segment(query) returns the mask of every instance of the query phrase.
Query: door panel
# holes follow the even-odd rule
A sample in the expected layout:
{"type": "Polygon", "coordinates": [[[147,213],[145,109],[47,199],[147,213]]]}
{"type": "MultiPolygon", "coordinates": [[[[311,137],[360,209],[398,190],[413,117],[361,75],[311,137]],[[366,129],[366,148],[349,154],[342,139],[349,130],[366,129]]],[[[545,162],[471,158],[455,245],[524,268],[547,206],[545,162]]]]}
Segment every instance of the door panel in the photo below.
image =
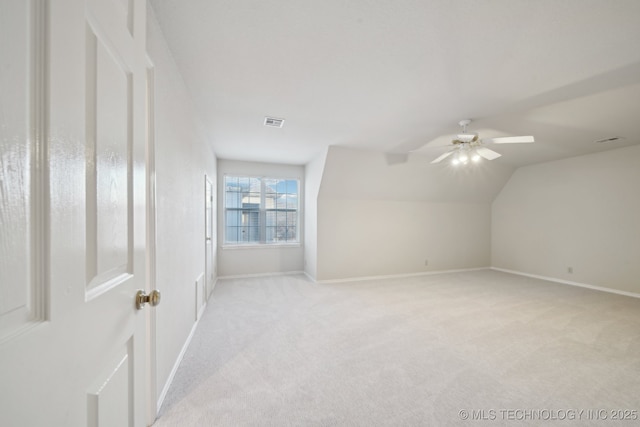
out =
{"type": "Polygon", "coordinates": [[[134,425],[131,417],[135,403],[131,391],[134,387],[132,371],[132,343],[128,342],[126,347],[118,357],[106,365],[105,371],[98,375],[99,380],[87,391],[87,425],[91,427],[112,426],[121,426],[134,425]]]}
{"type": "Polygon", "coordinates": [[[0,262],[12,264],[0,270],[0,323],[0,425],[111,426],[142,426],[147,424],[146,332],[146,312],[136,310],[134,300],[137,289],[149,289],[146,283],[145,80],[145,2],[137,0],[1,0],[0,55],[2,77],[0,160],[0,236],[0,262]],[[5,48],[4,40],[28,44],[27,54],[11,47],[5,48]],[[20,320],[11,317],[22,310],[20,320]]]}
{"type": "Polygon", "coordinates": [[[39,168],[33,166],[41,164],[41,157],[39,136],[44,125],[36,97],[41,89],[44,63],[44,39],[37,20],[41,18],[42,10],[32,11],[26,1],[12,1],[0,3],[0,123],[0,232],[0,343],[44,320],[45,309],[44,284],[38,272],[41,259],[35,246],[42,231],[37,202],[42,196],[39,168]]]}
{"type": "Polygon", "coordinates": [[[132,236],[130,194],[131,135],[130,131],[132,96],[132,77],[120,60],[106,48],[105,44],[90,25],[87,32],[87,97],[86,139],[87,148],[86,181],[87,268],[88,294],[89,298],[122,282],[132,273],[130,264],[132,236]]]}

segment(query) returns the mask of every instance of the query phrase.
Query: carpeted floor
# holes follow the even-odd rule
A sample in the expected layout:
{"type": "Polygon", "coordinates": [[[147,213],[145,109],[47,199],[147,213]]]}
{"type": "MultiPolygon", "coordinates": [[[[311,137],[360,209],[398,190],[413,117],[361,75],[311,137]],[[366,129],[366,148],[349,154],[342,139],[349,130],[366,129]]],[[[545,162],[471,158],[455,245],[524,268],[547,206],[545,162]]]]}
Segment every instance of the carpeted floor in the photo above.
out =
{"type": "Polygon", "coordinates": [[[640,299],[622,296],[486,270],[470,272],[335,284],[314,284],[301,275],[219,281],[161,409],[156,427],[179,426],[371,426],[606,425],[640,426],[640,299]]]}

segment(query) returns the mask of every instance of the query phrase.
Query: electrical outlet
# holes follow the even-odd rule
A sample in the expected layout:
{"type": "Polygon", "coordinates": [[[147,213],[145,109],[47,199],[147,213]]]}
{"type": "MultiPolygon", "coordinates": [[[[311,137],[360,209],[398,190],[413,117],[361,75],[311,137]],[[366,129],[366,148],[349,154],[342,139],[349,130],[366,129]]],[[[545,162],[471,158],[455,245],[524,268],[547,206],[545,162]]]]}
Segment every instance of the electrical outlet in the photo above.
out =
{"type": "Polygon", "coordinates": [[[573,267],[568,267],[567,270],[568,273],[571,274],[573,273],[573,267]]]}

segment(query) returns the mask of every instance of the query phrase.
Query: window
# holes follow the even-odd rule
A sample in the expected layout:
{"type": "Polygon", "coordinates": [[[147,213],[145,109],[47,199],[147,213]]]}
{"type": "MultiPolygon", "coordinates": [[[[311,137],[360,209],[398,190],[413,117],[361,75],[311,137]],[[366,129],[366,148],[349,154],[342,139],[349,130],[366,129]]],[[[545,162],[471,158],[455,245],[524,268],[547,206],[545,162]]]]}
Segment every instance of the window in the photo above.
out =
{"type": "Polygon", "coordinates": [[[274,244],[295,243],[299,242],[298,233],[299,211],[299,179],[285,179],[258,177],[224,176],[225,244],[274,244]]]}

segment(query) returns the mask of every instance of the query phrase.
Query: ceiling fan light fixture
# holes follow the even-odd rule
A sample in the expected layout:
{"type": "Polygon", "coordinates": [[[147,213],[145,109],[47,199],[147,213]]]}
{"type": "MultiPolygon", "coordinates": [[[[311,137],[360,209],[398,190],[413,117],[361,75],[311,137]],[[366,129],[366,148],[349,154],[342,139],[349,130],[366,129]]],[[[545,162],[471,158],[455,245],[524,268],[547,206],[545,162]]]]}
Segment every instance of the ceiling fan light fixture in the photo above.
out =
{"type": "Polygon", "coordinates": [[[479,134],[475,133],[460,133],[462,134],[457,134],[457,140],[464,143],[468,143],[477,140],[479,134]]]}
{"type": "MultiPolygon", "coordinates": [[[[463,128],[461,133],[457,135],[457,139],[451,140],[451,149],[430,162],[435,164],[450,156],[452,165],[456,166],[460,164],[466,165],[470,162],[475,163],[481,162],[483,159],[492,160],[499,158],[501,154],[485,147],[486,144],[533,143],[535,140],[533,136],[518,136],[506,137],[484,138],[480,139],[478,133],[472,133],[467,131],[467,127],[472,121],[468,119],[459,121],[459,125],[463,128]]],[[[596,142],[603,143],[610,142],[618,139],[617,136],[596,142]]]]}

